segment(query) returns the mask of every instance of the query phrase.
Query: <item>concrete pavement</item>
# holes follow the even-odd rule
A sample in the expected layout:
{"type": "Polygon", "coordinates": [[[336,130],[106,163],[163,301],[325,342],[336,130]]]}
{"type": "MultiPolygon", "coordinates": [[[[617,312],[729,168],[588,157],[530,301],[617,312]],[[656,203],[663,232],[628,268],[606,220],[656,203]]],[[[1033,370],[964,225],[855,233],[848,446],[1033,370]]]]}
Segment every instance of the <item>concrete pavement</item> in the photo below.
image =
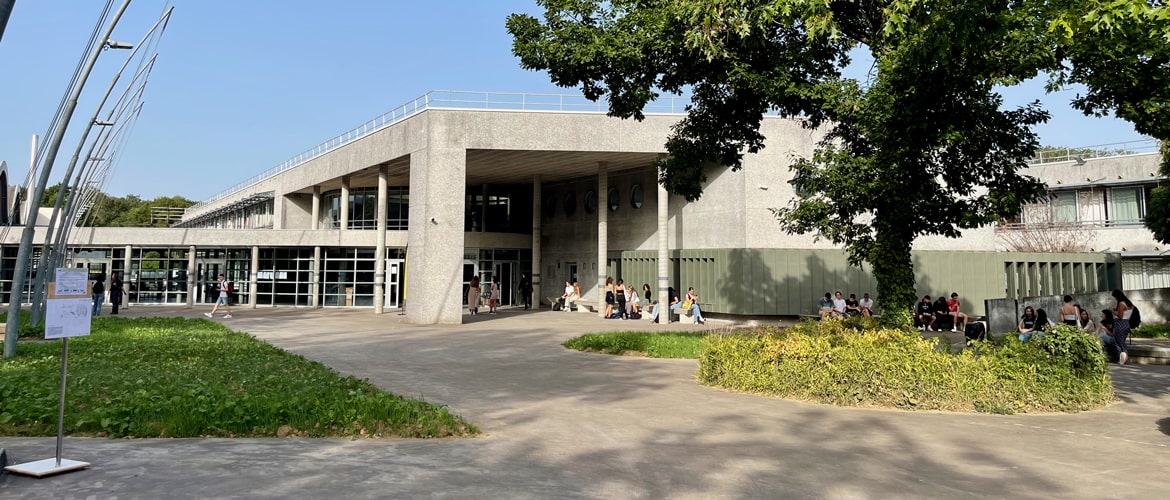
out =
{"type": "MultiPolygon", "coordinates": [[[[1120,402],[1102,410],[1072,415],[986,415],[842,408],[737,394],[696,385],[694,360],[665,360],[599,355],[565,350],[559,343],[584,332],[666,326],[598,319],[595,315],[507,310],[497,315],[466,316],[461,326],[427,327],[407,325],[394,312],[379,317],[363,310],[239,309],[228,325],[389,390],[446,405],[484,430],[482,438],[442,440],[189,439],[157,440],[67,439],[64,458],[93,462],[91,469],[43,479],[10,476],[0,488],[2,498],[422,498],[941,498],[1141,498],[1165,496],[1170,481],[1170,368],[1161,366],[1111,367],[1120,402]]],[[[19,462],[52,456],[53,438],[0,438],[11,459],[19,462]]],[[[128,314],[199,316],[204,310],[133,307],[128,314]]]]}

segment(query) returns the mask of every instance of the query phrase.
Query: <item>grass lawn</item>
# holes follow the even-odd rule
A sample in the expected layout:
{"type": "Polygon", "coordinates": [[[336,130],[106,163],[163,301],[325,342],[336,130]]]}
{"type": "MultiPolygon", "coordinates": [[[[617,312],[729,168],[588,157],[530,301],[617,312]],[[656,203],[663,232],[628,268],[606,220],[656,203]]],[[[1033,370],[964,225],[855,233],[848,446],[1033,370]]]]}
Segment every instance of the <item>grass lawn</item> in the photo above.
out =
{"type": "Polygon", "coordinates": [[[588,334],[568,340],[563,344],[567,348],[590,352],[624,355],[642,355],[655,358],[673,358],[698,359],[702,340],[711,332],[650,332],[629,331],[609,333],[588,334]]]}
{"type": "MultiPolygon", "coordinates": [[[[35,327],[31,325],[30,312],[25,308],[20,311],[19,323],[19,329],[18,338],[22,339],[29,338],[42,338],[44,334],[44,330],[43,323],[35,327]]],[[[6,324],[8,315],[6,307],[4,312],[0,312],[0,324],[6,324]]]]}
{"type": "MultiPolygon", "coordinates": [[[[354,377],[343,377],[327,367],[210,321],[175,318],[121,318],[103,317],[94,319],[92,335],[70,340],[64,431],[67,435],[122,437],[253,437],[276,436],[342,437],[434,437],[469,436],[478,433],[476,427],[439,406],[390,394],[354,377]]],[[[0,360],[0,435],[47,436],[56,435],[60,357],[60,341],[18,343],[17,357],[0,360]]]]}

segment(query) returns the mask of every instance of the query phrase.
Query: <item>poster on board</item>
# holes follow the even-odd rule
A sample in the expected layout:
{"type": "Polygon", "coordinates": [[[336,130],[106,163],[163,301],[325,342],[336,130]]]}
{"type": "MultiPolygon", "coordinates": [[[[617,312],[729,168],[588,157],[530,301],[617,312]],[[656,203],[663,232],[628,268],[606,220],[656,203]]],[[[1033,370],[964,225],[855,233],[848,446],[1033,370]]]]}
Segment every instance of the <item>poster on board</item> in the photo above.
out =
{"type": "Polygon", "coordinates": [[[86,336],[90,335],[93,306],[89,285],[87,269],[78,269],[57,268],[55,282],[51,283],[45,309],[45,339],[53,339],[86,336]]]}

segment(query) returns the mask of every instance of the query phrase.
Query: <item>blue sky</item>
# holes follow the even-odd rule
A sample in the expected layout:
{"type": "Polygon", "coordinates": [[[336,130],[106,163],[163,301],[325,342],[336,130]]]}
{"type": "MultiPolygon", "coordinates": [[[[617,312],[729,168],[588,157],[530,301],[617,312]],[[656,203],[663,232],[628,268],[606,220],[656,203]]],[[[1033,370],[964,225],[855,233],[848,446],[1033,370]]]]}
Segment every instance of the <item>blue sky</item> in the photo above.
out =
{"type": "MultiPolygon", "coordinates": [[[[541,93],[575,93],[552,85],[545,74],[522,70],[510,52],[511,40],[503,26],[509,12],[539,12],[532,0],[438,0],[422,2],[400,0],[327,2],[255,0],[179,0],[160,49],[160,55],[146,91],[144,111],[105,191],[115,195],[136,194],[145,197],[180,195],[199,201],[433,89],[541,93]]],[[[8,162],[13,182],[22,180],[27,169],[29,136],[44,133],[104,2],[68,0],[18,0],[0,46],[0,157],[8,162]]],[[[1066,105],[1074,92],[1044,96],[1040,81],[1006,94],[1010,105],[1042,98],[1054,119],[1038,129],[1045,145],[1084,146],[1142,139],[1129,124],[1118,120],[1086,118],[1066,105]]],[[[77,124],[93,114],[96,101],[125,56],[107,51],[91,78],[53,172],[59,178],[76,143],[77,124]]],[[[135,0],[112,38],[135,43],[151,27],[166,3],[161,0],[135,0]]]]}

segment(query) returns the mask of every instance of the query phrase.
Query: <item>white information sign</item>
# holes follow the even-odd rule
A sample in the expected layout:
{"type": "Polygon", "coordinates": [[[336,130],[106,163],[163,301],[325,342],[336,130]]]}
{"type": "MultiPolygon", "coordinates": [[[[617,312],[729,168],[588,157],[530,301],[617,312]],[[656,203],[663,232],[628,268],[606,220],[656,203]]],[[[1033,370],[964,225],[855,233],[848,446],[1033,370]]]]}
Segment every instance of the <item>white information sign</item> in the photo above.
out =
{"type": "Polygon", "coordinates": [[[87,291],[88,277],[88,272],[84,269],[77,270],[65,268],[57,268],[56,273],[56,278],[54,290],[56,296],[84,296],[88,295],[87,291]]]}
{"type": "Polygon", "coordinates": [[[92,308],[93,308],[92,299],[86,298],[55,298],[46,300],[45,339],[52,339],[85,336],[90,335],[92,308]]]}

